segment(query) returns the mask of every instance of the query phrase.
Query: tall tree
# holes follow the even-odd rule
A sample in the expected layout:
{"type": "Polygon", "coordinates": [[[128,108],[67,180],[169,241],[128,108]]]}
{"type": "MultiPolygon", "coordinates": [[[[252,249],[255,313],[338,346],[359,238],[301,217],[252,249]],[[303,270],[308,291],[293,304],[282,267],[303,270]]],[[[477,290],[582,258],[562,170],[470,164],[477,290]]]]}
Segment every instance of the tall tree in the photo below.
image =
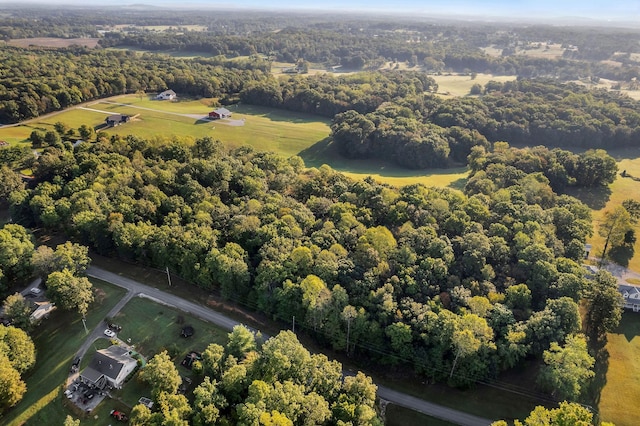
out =
{"type": "Polygon", "coordinates": [[[140,379],[150,385],[152,389],[152,394],[157,400],[162,393],[175,394],[182,381],[180,375],[166,350],[155,355],[140,372],[140,379]]]}
{"type": "Polygon", "coordinates": [[[22,380],[19,373],[12,365],[9,359],[5,354],[0,352],[0,414],[19,402],[26,391],[26,384],[22,380]]]}
{"type": "Polygon", "coordinates": [[[8,358],[14,368],[21,374],[30,369],[35,364],[36,358],[36,353],[34,344],[30,337],[22,329],[11,326],[6,327],[0,324],[0,353],[4,353],[8,358]]]}
{"type": "Polygon", "coordinates": [[[603,262],[606,257],[607,251],[610,245],[615,247],[623,245],[625,240],[625,234],[629,231],[633,229],[631,220],[631,216],[627,210],[622,206],[618,206],[611,210],[605,211],[603,219],[600,224],[598,231],[599,235],[605,239],[604,247],[601,257],[603,262]]]}
{"type": "Polygon", "coordinates": [[[94,300],[92,285],[90,281],[85,277],[75,277],[72,272],[67,269],[61,271],[57,271],[50,274],[47,278],[47,291],[52,301],[60,308],[66,310],[77,310],[83,317],[87,313],[89,306],[94,300]]]}
{"type": "Polygon", "coordinates": [[[618,325],[622,317],[622,296],[618,290],[618,284],[616,278],[612,276],[609,272],[601,269],[590,282],[590,286],[585,296],[589,303],[586,321],[588,330],[599,337],[604,335],[608,332],[612,332],[618,325]]]}
{"type": "Polygon", "coordinates": [[[31,321],[30,317],[31,313],[31,308],[27,300],[19,293],[15,293],[15,294],[8,296],[3,303],[3,307],[5,315],[9,320],[10,318],[12,324],[17,327],[28,331],[31,327],[31,321]]]}
{"type": "Polygon", "coordinates": [[[549,391],[556,397],[563,399],[575,399],[579,397],[583,387],[588,379],[594,376],[592,368],[594,364],[594,358],[589,355],[587,348],[586,339],[581,335],[571,335],[567,337],[565,345],[561,346],[556,342],[552,342],[549,349],[543,353],[543,357],[545,364],[541,369],[541,373],[538,379],[539,383],[545,390],[549,391]]]}

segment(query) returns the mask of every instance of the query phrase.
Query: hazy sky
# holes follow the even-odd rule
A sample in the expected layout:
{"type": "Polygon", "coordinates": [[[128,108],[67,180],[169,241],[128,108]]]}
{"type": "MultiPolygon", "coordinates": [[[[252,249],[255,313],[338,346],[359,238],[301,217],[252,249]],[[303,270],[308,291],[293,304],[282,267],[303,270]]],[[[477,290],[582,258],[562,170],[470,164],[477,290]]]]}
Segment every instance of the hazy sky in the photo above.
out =
{"type": "MultiPolygon", "coordinates": [[[[162,6],[176,5],[184,7],[189,6],[214,7],[218,6],[246,8],[273,9],[324,9],[336,11],[342,10],[375,12],[382,11],[417,14],[452,13],[463,15],[476,15],[556,18],[561,17],[581,17],[599,19],[615,19],[634,20],[640,18],[640,0],[474,0],[320,0],[275,0],[271,1],[259,0],[111,0],[106,2],[99,0],[24,0],[20,3],[55,3],[99,6],[119,4],[148,4],[162,6]]],[[[15,0],[0,0],[0,3],[15,3],[15,0]]]]}

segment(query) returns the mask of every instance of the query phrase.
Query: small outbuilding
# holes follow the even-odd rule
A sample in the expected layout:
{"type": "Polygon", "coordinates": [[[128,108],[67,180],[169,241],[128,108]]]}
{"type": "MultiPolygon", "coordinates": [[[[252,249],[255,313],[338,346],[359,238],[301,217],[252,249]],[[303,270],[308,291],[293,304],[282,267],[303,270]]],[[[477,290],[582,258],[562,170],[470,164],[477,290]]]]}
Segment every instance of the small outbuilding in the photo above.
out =
{"type": "Polygon", "coordinates": [[[158,100],[173,100],[177,97],[176,93],[172,90],[169,89],[162,92],[157,95],[156,98],[158,100]]]}
{"type": "Polygon", "coordinates": [[[105,122],[107,126],[115,126],[126,123],[130,121],[131,117],[127,115],[120,114],[116,114],[110,116],[105,119],[105,122]]]}
{"type": "Polygon", "coordinates": [[[219,108],[209,113],[209,115],[208,115],[210,119],[220,119],[227,118],[231,117],[232,114],[228,109],[224,108],[219,108]]]}

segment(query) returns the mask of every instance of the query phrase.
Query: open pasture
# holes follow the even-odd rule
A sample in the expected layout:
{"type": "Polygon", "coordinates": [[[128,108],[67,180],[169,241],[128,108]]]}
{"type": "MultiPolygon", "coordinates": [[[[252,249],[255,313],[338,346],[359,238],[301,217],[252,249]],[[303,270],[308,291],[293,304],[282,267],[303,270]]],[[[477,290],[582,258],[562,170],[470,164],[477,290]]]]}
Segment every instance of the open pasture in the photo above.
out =
{"type": "Polygon", "coordinates": [[[179,137],[188,141],[207,136],[220,140],[229,148],[249,145],[260,151],[271,151],[287,156],[300,155],[309,167],[318,167],[325,164],[356,179],[372,176],[376,180],[398,186],[416,183],[422,183],[429,186],[450,186],[461,189],[466,179],[466,170],[462,168],[435,170],[407,170],[381,160],[348,160],[341,156],[329,142],[330,126],[329,120],[313,115],[242,104],[227,107],[233,114],[230,120],[208,120],[207,115],[213,108],[213,99],[180,99],[176,102],[156,100],[151,96],[126,95],[71,108],[63,112],[39,118],[16,126],[0,128],[0,140],[6,140],[12,143],[28,143],[27,139],[33,130],[52,131],[56,122],[62,122],[75,129],[84,124],[93,125],[96,131],[103,131],[108,134],[133,135],[150,139],[179,137]],[[136,117],[132,121],[116,127],[104,127],[104,120],[111,114],[125,114],[136,117]]]}
{"type": "Polygon", "coordinates": [[[452,75],[429,75],[435,80],[438,85],[438,94],[445,97],[460,97],[469,95],[471,88],[474,84],[479,84],[483,86],[490,81],[494,81],[503,82],[515,80],[517,76],[496,76],[489,74],[485,74],[479,73],[473,79],[471,75],[456,74],[452,75]]]}

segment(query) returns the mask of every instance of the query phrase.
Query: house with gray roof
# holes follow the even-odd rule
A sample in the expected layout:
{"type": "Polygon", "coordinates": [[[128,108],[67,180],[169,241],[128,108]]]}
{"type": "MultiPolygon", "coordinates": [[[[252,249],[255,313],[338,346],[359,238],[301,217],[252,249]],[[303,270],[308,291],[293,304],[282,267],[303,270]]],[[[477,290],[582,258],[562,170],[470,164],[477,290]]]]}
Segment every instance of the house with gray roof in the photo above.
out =
{"type": "Polygon", "coordinates": [[[89,365],[84,369],[80,375],[80,380],[84,383],[100,389],[107,387],[116,388],[121,388],[128,375],[136,369],[137,361],[131,355],[129,350],[120,346],[113,345],[105,349],[98,350],[91,360],[89,365]]]}
{"type": "Polygon", "coordinates": [[[623,298],[623,307],[626,309],[630,309],[634,312],[640,312],[640,287],[632,285],[624,284],[619,283],[618,287],[618,291],[622,294],[623,298]]]}

